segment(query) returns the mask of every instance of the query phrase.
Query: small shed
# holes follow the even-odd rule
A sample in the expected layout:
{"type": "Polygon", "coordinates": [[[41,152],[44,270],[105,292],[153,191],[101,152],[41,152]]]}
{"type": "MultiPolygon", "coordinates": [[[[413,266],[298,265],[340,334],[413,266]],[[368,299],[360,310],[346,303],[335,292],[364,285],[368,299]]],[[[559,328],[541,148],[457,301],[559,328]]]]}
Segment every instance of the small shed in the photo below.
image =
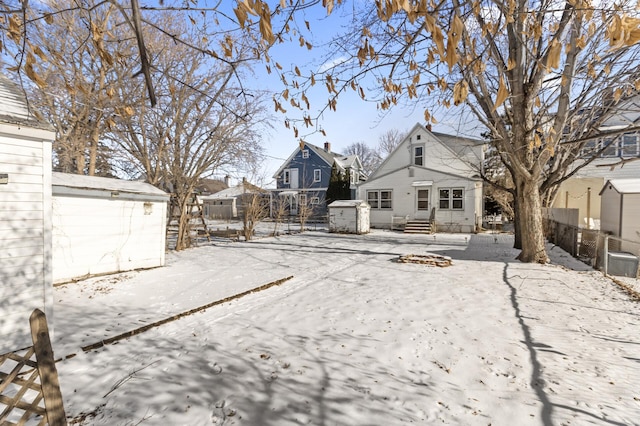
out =
{"type": "Polygon", "coordinates": [[[0,340],[0,354],[32,346],[29,324],[29,316],[36,307],[47,315],[52,333],[53,315],[53,296],[51,276],[51,160],[52,144],[55,134],[49,124],[36,118],[30,110],[22,88],[0,74],[0,248],[0,340]]]}
{"type": "Polygon", "coordinates": [[[631,178],[627,179],[612,179],[607,181],[600,192],[601,199],[600,230],[623,240],[621,241],[610,241],[610,249],[625,252],[629,252],[636,256],[640,255],[640,222],[638,219],[640,216],[640,179],[636,178],[631,178]]]}
{"type": "Polygon", "coordinates": [[[58,283],[93,275],[164,266],[165,260],[167,206],[170,195],[148,183],[54,172],[52,181],[53,245],[53,282],[58,283]]]}
{"type": "Polygon", "coordinates": [[[328,205],[329,215],[329,232],[364,234],[370,231],[370,206],[364,200],[337,200],[328,205]]]}

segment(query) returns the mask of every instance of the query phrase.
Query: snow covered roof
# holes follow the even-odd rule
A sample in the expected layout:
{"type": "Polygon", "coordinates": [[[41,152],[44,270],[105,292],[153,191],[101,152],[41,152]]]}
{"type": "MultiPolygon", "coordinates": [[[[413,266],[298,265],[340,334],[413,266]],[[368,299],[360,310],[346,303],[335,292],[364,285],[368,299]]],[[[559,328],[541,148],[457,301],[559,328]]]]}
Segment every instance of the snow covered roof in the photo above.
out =
{"type": "Polygon", "coordinates": [[[198,197],[202,200],[229,199],[232,198],[236,198],[246,193],[267,192],[261,188],[248,182],[243,182],[239,184],[239,185],[225,189],[210,195],[198,197]]]}
{"type": "Polygon", "coordinates": [[[629,194],[640,193],[640,178],[633,179],[612,179],[607,181],[602,190],[600,194],[610,185],[620,194],[629,194]]]}
{"type": "Polygon", "coordinates": [[[53,131],[51,125],[44,120],[37,117],[30,108],[24,91],[21,86],[12,81],[4,75],[0,73],[0,123],[7,124],[20,125],[44,130],[53,131]]]}
{"type": "Polygon", "coordinates": [[[53,194],[65,192],[60,190],[56,191],[55,187],[62,188],[70,188],[84,190],[104,191],[113,192],[146,195],[161,196],[169,198],[168,194],[148,183],[137,181],[129,181],[111,178],[72,174],[57,172],[52,172],[52,185],[54,188],[53,194]]]}

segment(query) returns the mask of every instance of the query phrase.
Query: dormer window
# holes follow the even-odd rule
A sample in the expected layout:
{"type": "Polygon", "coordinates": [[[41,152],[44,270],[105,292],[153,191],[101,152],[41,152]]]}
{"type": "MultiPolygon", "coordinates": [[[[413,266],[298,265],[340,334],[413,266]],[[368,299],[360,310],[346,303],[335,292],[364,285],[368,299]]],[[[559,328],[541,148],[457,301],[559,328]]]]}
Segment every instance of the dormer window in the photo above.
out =
{"type": "Polygon", "coordinates": [[[309,158],[309,151],[308,149],[304,149],[303,151],[302,149],[302,158],[305,159],[309,158]]]}
{"type": "Polygon", "coordinates": [[[421,146],[414,146],[413,155],[413,164],[419,166],[423,166],[424,164],[424,146],[420,145],[421,146]]]}

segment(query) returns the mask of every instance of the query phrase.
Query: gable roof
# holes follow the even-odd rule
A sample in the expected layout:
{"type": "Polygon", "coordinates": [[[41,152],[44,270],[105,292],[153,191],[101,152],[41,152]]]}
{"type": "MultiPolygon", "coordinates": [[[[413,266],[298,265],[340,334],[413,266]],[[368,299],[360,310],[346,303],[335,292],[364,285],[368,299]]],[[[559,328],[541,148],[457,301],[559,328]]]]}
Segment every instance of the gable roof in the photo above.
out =
{"type": "Polygon", "coordinates": [[[52,126],[47,122],[41,118],[37,117],[29,106],[25,93],[22,87],[14,82],[4,75],[0,73],[0,123],[29,127],[42,130],[53,131],[52,126]]]}
{"type": "Polygon", "coordinates": [[[634,179],[611,179],[606,182],[599,194],[602,195],[605,189],[610,185],[620,194],[640,194],[640,178],[636,178],[634,179]]]}
{"type": "MultiPolygon", "coordinates": [[[[330,166],[332,166],[335,158],[341,156],[340,154],[329,152],[319,147],[309,143],[305,142],[304,146],[312,151],[316,154],[322,159],[330,166]]],[[[299,145],[287,159],[280,167],[275,173],[272,177],[273,177],[275,180],[290,163],[296,155],[301,149],[299,145]]]]}
{"type": "Polygon", "coordinates": [[[236,198],[246,193],[264,193],[268,192],[268,191],[250,183],[244,180],[243,182],[234,187],[230,187],[210,195],[203,196],[199,196],[200,199],[205,200],[223,199],[236,198]]]}
{"type": "MultiPolygon", "coordinates": [[[[480,140],[444,134],[445,133],[432,132],[420,123],[416,123],[413,128],[409,131],[405,137],[383,161],[374,172],[370,175],[368,180],[374,180],[381,176],[380,171],[384,169],[389,160],[394,156],[399,149],[404,146],[411,136],[417,129],[429,134],[456,158],[464,162],[466,160],[470,161],[476,159],[479,163],[481,158],[476,158],[471,148],[487,144],[480,140]],[[475,158],[470,158],[471,154],[475,158]]],[[[463,177],[458,174],[441,170],[436,171],[455,176],[463,177]]],[[[426,169],[435,170],[428,167],[422,167],[426,169]]]]}

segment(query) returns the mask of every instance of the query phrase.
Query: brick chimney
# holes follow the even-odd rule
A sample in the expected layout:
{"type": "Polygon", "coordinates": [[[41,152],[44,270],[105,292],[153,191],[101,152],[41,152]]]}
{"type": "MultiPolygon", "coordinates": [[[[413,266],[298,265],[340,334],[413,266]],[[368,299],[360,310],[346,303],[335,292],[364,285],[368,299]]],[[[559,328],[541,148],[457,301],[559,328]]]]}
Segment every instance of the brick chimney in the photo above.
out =
{"type": "Polygon", "coordinates": [[[327,152],[331,152],[331,146],[330,142],[325,142],[324,145],[324,150],[327,152]]]}

